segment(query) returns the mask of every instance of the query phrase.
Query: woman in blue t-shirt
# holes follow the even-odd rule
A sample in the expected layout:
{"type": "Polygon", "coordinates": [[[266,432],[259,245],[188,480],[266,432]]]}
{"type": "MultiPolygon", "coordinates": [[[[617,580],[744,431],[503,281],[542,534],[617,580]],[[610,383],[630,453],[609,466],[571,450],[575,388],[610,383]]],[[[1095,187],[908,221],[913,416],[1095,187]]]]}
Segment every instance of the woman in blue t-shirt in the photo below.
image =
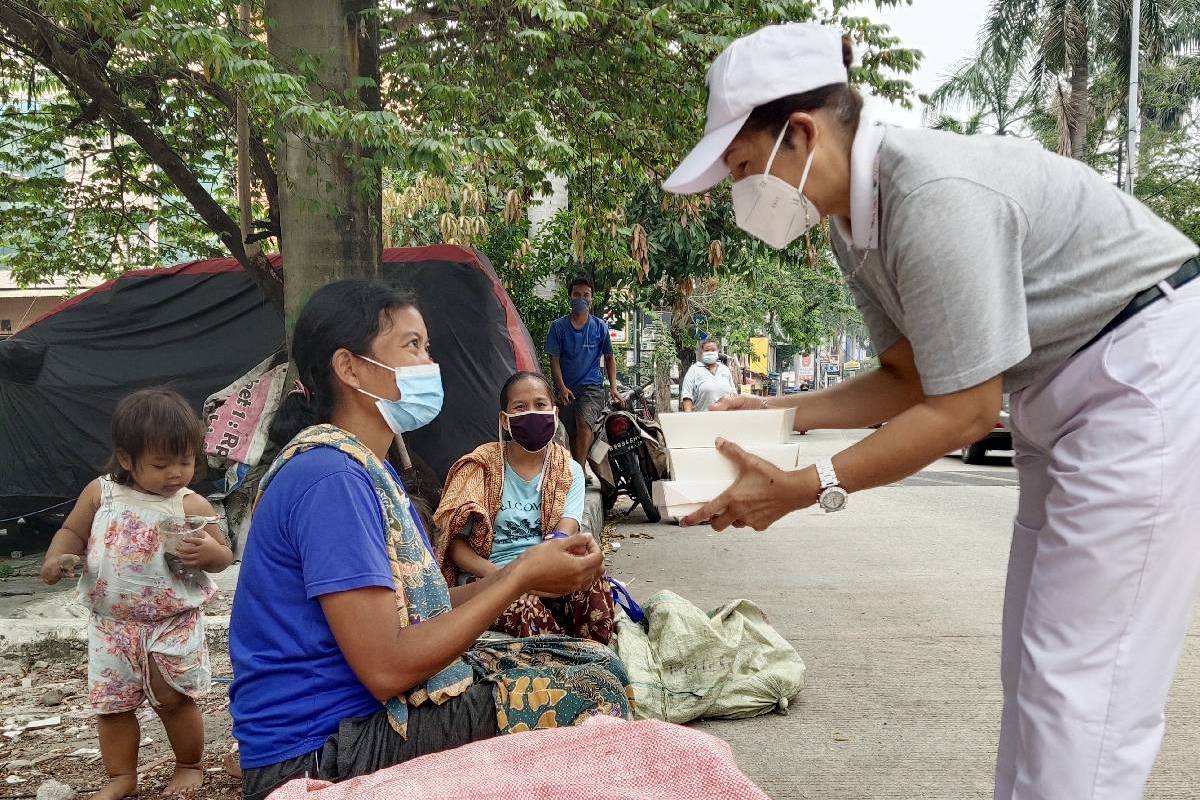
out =
{"type": "Polygon", "coordinates": [[[602,573],[602,558],[591,537],[575,536],[538,545],[493,574],[466,586],[447,588],[422,525],[386,456],[396,436],[429,423],[441,410],[442,390],[439,368],[429,357],[427,329],[413,299],[375,282],[343,281],[320,288],[301,311],[293,334],[291,356],[300,379],[276,416],[272,440],[286,443],[264,479],[245,552],[230,625],[232,731],[239,742],[244,796],[257,800],[292,778],[305,776],[337,781],[480,739],[531,728],[576,724],[594,713],[628,717],[627,677],[612,652],[594,643],[562,637],[522,640],[500,649],[476,641],[514,601],[528,593],[567,594],[594,584],[602,573]],[[558,692],[553,714],[535,713],[522,688],[546,679],[558,692]]]}
{"type": "MultiPolygon", "coordinates": [[[[500,394],[499,441],[482,445],[451,467],[435,520],[441,533],[436,550],[449,585],[459,584],[460,575],[483,577],[492,575],[547,538],[578,534],[584,510],[585,480],[582,469],[565,447],[553,441],[559,423],[549,382],[539,373],[518,372],[505,383],[500,394]]],[[[614,625],[614,606],[608,581],[602,576],[587,588],[559,597],[529,593],[517,600],[494,624],[492,629],[518,637],[563,633],[608,644],[614,625]]]]}

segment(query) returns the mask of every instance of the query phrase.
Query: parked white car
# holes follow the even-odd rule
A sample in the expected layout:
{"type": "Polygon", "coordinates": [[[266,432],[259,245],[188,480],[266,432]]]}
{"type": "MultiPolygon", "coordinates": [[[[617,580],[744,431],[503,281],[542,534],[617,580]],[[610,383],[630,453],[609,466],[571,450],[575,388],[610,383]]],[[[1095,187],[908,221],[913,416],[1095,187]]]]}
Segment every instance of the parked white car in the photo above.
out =
{"type": "Polygon", "coordinates": [[[994,450],[1013,450],[1013,445],[1010,424],[1009,397],[1006,393],[1002,398],[1002,408],[998,419],[992,432],[982,439],[972,444],[964,446],[961,451],[961,456],[964,463],[976,465],[984,463],[988,452],[994,450]]]}

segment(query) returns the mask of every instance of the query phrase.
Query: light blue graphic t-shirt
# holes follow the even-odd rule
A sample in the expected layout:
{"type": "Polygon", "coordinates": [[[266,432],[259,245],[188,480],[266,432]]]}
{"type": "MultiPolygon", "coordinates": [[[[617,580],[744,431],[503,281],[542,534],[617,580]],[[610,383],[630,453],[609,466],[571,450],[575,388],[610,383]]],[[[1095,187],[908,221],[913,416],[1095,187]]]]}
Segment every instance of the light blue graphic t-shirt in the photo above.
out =
{"type": "MultiPolygon", "coordinates": [[[[527,549],[541,542],[543,538],[541,527],[541,498],[538,488],[540,473],[527,481],[506,464],[504,483],[499,511],[494,524],[494,537],[490,560],[493,564],[502,567],[513,561],[527,549]]],[[[572,482],[566,498],[563,518],[582,522],[586,489],[584,476],[581,467],[573,460],[569,460],[572,482]]]]}

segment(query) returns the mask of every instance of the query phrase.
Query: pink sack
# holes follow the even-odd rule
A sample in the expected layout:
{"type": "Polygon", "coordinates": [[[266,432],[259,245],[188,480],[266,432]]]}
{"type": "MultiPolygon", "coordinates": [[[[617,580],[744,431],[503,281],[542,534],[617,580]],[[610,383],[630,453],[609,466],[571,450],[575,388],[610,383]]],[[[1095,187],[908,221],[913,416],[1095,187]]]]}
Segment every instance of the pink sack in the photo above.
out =
{"type": "Polygon", "coordinates": [[[767,800],[768,796],[737,769],[728,743],[696,730],[654,720],[631,723],[600,715],[579,727],[553,729],[502,736],[423,757],[339,784],[303,779],[294,780],[272,793],[269,800],[555,800],[767,800]]]}
{"type": "Polygon", "coordinates": [[[220,392],[209,397],[205,402],[204,411],[207,427],[205,438],[205,450],[210,457],[255,466],[261,458],[267,443],[269,425],[282,400],[288,366],[286,362],[270,367],[276,356],[272,356],[220,392]]]}

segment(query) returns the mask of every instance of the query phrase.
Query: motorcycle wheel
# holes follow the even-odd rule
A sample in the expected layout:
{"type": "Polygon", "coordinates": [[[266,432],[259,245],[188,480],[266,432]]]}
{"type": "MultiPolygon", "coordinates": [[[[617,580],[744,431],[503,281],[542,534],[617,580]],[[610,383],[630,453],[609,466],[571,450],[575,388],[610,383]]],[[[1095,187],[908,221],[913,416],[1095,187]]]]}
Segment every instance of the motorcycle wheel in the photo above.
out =
{"type": "Polygon", "coordinates": [[[619,458],[619,466],[622,472],[627,477],[629,491],[632,497],[642,508],[649,522],[656,523],[661,520],[661,515],[654,503],[643,471],[638,453],[633,452],[622,454],[619,458]]]}

